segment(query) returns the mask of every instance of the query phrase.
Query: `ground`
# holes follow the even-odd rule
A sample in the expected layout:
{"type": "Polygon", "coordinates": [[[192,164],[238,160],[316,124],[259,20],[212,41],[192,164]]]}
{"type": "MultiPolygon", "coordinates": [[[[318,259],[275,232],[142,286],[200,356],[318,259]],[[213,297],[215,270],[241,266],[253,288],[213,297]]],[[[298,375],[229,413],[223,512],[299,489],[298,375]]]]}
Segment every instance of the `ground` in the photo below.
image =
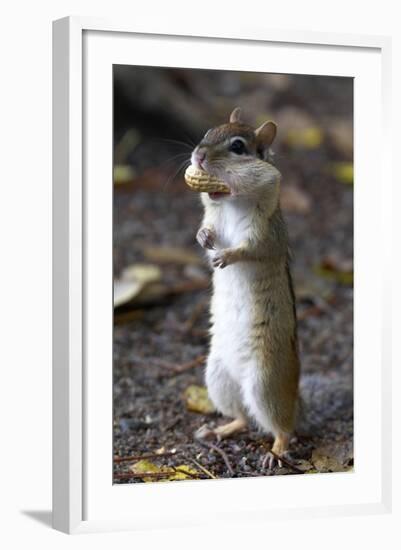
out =
{"type": "MultiPolygon", "coordinates": [[[[298,330],[302,370],[301,390],[304,406],[303,420],[291,444],[291,451],[282,468],[262,469],[263,459],[271,445],[272,438],[253,429],[221,442],[201,443],[194,438],[194,433],[202,424],[217,425],[227,421],[214,412],[195,412],[188,400],[188,392],[204,387],[204,359],[208,350],[208,304],[210,296],[210,271],[194,238],[203,213],[198,195],[186,188],[181,174],[168,181],[174,170],[168,165],[143,165],[123,182],[116,182],[114,196],[114,272],[117,279],[126,267],[146,263],[157,267],[162,276],[149,294],[143,294],[115,309],[114,342],[114,483],[131,483],[170,478],[218,478],[342,471],[353,467],[353,289],[352,285],[353,223],[352,148],[352,111],[349,86],[337,79],[329,91],[319,92],[304,81],[298,85],[298,99],[279,90],[282,103],[271,100],[282,115],[284,134],[278,144],[276,163],[283,175],[282,206],[288,226],[293,259],[292,267],[297,301],[298,330]],[[285,116],[285,102],[291,102],[287,118],[294,121],[295,134],[285,116]],[[147,476],[139,474],[141,465],[155,473],[147,476]],[[337,112],[332,109],[333,96],[336,100],[337,112]],[[331,118],[321,115],[320,111],[331,114],[331,118]],[[315,108],[306,108],[311,100],[315,108]]],[[[140,156],[150,155],[144,144],[140,156]]],[[[119,140],[126,129],[121,129],[119,140]]]]}

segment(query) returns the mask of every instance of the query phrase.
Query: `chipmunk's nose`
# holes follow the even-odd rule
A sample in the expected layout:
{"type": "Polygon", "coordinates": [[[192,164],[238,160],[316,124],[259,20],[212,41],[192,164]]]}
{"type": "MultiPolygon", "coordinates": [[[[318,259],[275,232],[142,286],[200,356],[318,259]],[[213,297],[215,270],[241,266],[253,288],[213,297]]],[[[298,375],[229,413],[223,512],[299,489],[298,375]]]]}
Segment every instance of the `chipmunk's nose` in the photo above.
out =
{"type": "Polygon", "coordinates": [[[206,149],[204,148],[197,148],[195,152],[195,159],[200,167],[202,167],[202,163],[206,158],[206,149]]]}

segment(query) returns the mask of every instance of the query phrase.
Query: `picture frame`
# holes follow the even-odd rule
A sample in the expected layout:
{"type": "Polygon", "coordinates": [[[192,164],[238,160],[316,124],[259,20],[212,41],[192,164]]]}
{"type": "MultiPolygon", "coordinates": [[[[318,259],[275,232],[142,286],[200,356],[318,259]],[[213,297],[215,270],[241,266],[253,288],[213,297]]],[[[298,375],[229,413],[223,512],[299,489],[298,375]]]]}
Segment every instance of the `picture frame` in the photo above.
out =
{"type": "Polygon", "coordinates": [[[390,512],[391,506],[390,428],[391,424],[389,331],[386,307],[390,300],[388,280],[389,253],[380,238],[388,229],[387,202],[382,199],[391,182],[388,139],[391,40],[387,37],[342,35],[268,29],[200,29],[175,23],[164,27],[145,28],[138,23],[70,17],[53,22],[53,528],[69,533],[205,524],[212,521],[266,521],[267,513],[269,518],[296,518],[390,512]],[[263,478],[130,486],[112,486],[112,427],[111,370],[112,286],[111,249],[112,164],[111,69],[114,62],[166,66],[214,67],[302,73],[344,74],[355,77],[355,418],[357,465],[354,472],[315,476],[288,476],[284,478],[263,478]],[[380,260],[372,266],[370,250],[373,245],[379,250],[380,260]],[[267,48],[275,54],[267,62],[261,53],[267,48]],[[198,512],[206,507],[211,511],[208,518],[198,512]],[[373,212],[379,221],[373,229],[371,222],[373,212]],[[263,485],[269,484],[270,499],[266,503],[266,489],[263,485]],[[371,446],[370,431],[374,433],[375,446],[371,446]],[[94,280],[94,265],[100,276],[94,280]],[[367,341],[370,349],[363,349],[362,343],[367,341]],[[249,59],[250,48],[257,54],[249,59]],[[95,168],[93,160],[102,159],[95,168]]]}

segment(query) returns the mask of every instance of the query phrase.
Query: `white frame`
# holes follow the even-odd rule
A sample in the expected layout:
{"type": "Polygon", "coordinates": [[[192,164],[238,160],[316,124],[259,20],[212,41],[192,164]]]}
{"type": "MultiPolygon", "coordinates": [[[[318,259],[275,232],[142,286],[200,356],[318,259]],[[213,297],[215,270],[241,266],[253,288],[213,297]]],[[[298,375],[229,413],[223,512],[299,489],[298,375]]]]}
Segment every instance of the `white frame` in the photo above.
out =
{"type": "MultiPolygon", "coordinates": [[[[84,31],[95,31],[205,38],[205,33],[193,27],[190,31],[172,23],[167,34],[164,28],[144,28],[124,22],[113,22],[94,19],[73,17],[54,21],[53,48],[53,125],[54,139],[53,162],[53,414],[53,524],[55,528],[69,533],[108,529],[139,528],[134,520],[84,521],[84,465],[83,456],[85,443],[84,408],[83,400],[85,380],[83,358],[85,343],[83,316],[84,285],[83,268],[85,263],[83,241],[84,224],[83,213],[83,77],[82,68],[84,31]]],[[[386,37],[360,36],[256,29],[231,31],[208,29],[207,37],[296,44],[373,48],[380,50],[382,69],[382,129],[384,137],[382,155],[382,182],[390,182],[390,164],[386,147],[389,121],[390,57],[391,41],[386,37]]],[[[383,428],[381,446],[386,445],[387,453],[381,453],[382,463],[381,499],[359,506],[349,504],[322,510],[323,514],[335,515],[390,510],[391,488],[390,455],[390,399],[382,399],[381,421],[383,428]]],[[[383,321],[382,348],[381,389],[382,395],[390,395],[389,327],[383,321]]],[[[297,509],[278,510],[275,518],[285,513],[287,517],[309,517],[312,511],[297,509]]],[[[382,280],[384,296],[383,303],[388,301],[388,286],[383,275],[382,280]]],[[[382,217],[385,224],[384,208],[382,204],[382,217]]]]}

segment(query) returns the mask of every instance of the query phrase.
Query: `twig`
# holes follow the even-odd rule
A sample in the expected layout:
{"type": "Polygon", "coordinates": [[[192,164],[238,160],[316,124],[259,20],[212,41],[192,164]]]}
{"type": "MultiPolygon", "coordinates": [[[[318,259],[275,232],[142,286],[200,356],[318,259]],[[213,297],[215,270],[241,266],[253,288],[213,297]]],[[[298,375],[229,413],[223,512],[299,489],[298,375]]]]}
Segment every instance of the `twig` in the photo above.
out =
{"type": "Polygon", "coordinates": [[[202,445],[203,445],[219,453],[220,455],[223,459],[225,463],[230,474],[234,477],[235,473],[230,462],[226,453],[220,448],[212,443],[210,443],[201,439],[196,440],[202,445]]]}
{"type": "Polygon", "coordinates": [[[184,328],[185,332],[189,332],[193,329],[195,324],[203,313],[209,301],[208,297],[207,299],[202,300],[195,306],[191,315],[185,324],[184,328]]]}
{"type": "Polygon", "coordinates": [[[117,479],[128,479],[133,478],[133,479],[156,478],[160,478],[171,477],[172,473],[171,471],[169,472],[150,472],[136,473],[132,472],[114,473],[114,478],[117,479]]]}
{"type": "Polygon", "coordinates": [[[300,474],[304,474],[304,472],[285,458],[284,457],[279,455],[273,451],[271,450],[268,452],[278,461],[280,461],[290,468],[296,472],[300,474]]]}
{"type": "Polygon", "coordinates": [[[194,479],[199,479],[199,474],[193,474],[193,473],[180,468],[179,467],[171,466],[171,468],[175,471],[173,472],[181,473],[194,479]]]}
{"type": "Polygon", "coordinates": [[[173,450],[175,451],[168,451],[161,453],[147,453],[140,455],[132,455],[120,457],[121,456],[114,456],[114,462],[116,463],[129,462],[138,460],[156,458],[175,455],[177,451],[173,450]]]}
{"type": "Polygon", "coordinates": [[[169,373],[172,376],[177,374],[181,374],[181,373],[191,369],[205,362],[206,358],[206,355],[201,355],[186,363],[177,366],[172,368],[169,373]]]}
{"type": "Polygon", "coordinates": [[[213,479],[218,479],[218,477],[216,476],[207,469],[200,463],[195,459],[191,457],[187,456],[186,459],[190,460],[192,462],[210,478],[213,479]]]}

